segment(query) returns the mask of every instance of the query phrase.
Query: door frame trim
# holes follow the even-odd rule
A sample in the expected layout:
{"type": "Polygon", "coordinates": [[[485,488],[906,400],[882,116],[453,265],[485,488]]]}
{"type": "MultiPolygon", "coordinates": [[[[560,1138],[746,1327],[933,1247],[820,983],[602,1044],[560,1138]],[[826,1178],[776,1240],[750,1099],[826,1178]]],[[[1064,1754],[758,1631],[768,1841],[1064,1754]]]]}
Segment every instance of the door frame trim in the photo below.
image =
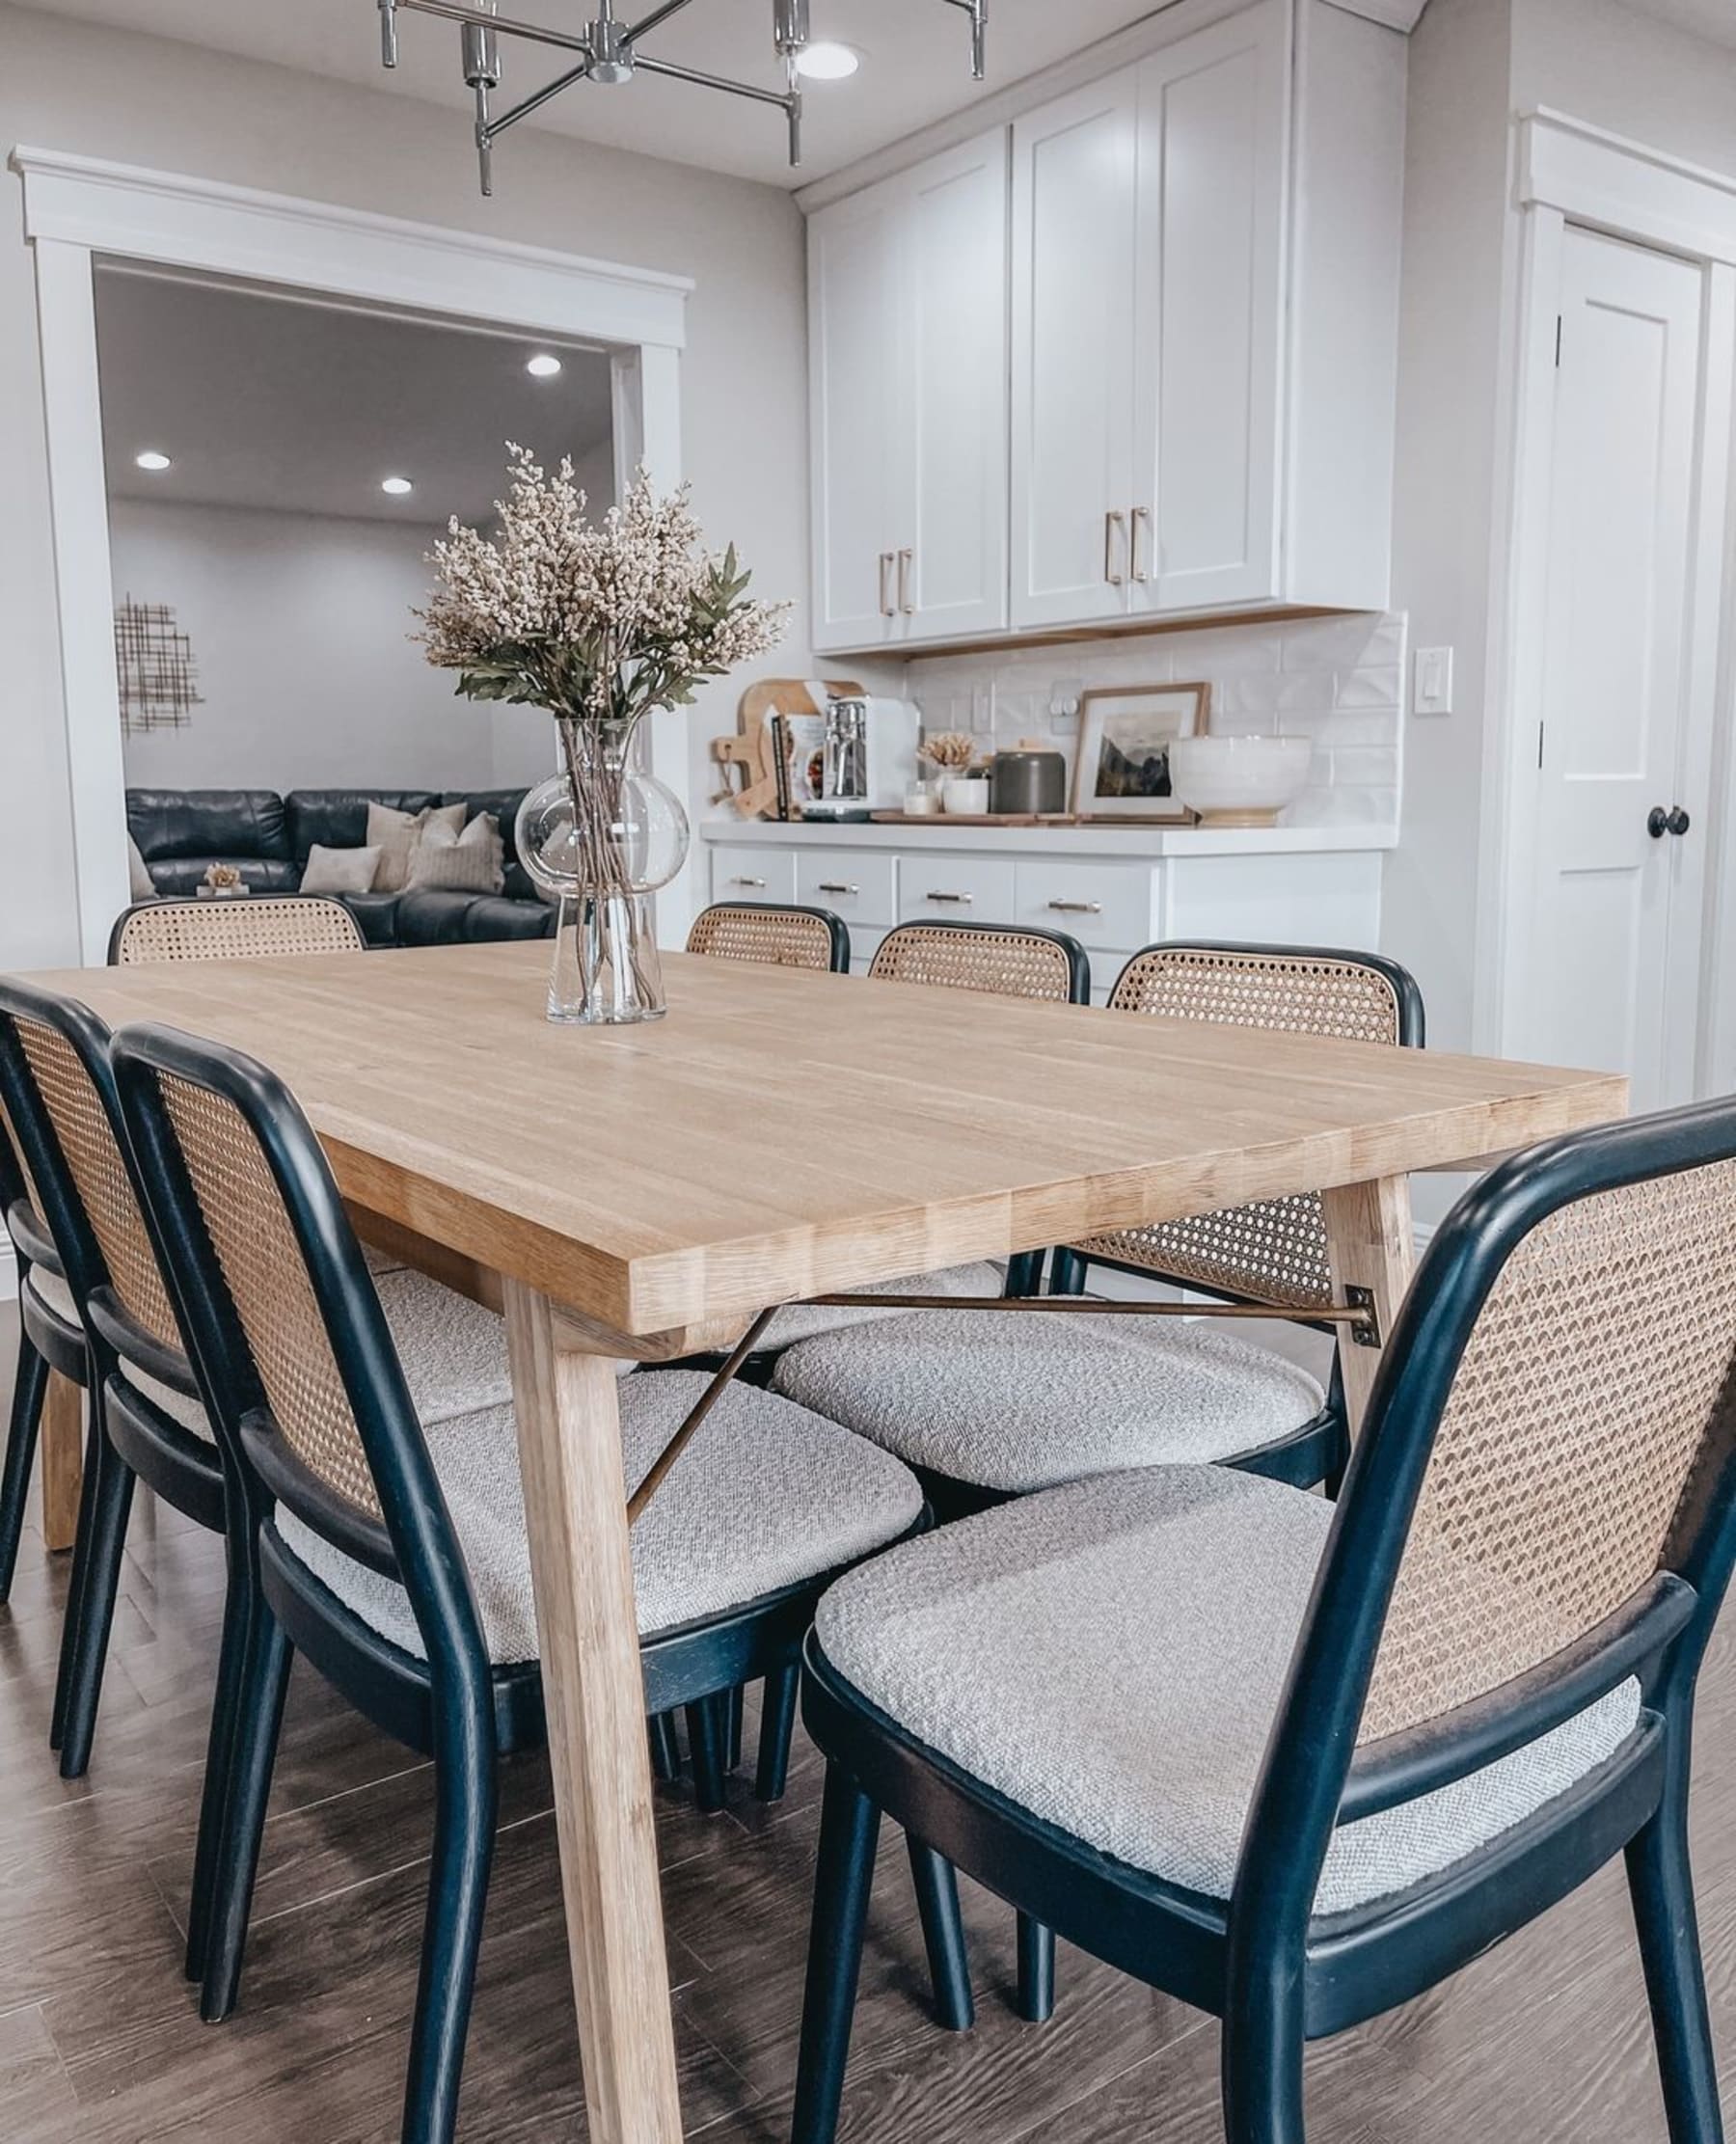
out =
{"type": "MultiPolygon", "coordinates": [[[[20,145],[8,160],[23,180],[25,236],[34,251],[81,957],[99,965],[113,919],[129,901],[122,731],[112,649],[113,596],[95,328],[94,259],[98,254],[207,273],[600,343],[611,352],[617,469],[626,472],[642,461],[663,489],[681,481],[680,367],[690,279],[313,201],[20,145]]],[[[653,726],[652,761],[681,795],[688,793],[685,723],[653,726]]],[[[663,929],[686,935],[692,866],[660,903],[663,929]]]]}
{"type": "Polygon", "coordinates": [[[1482,779],[1473,1047],[1502,1055],[1524,979],[1531,916],[1532,831],[1536,795],[1535,720],[1545,659],[1548,519],[1554,423],[1557,312],[1568,224],[1673,255],[1700,266],[1706,282],[1699,423],[1702,445],[1695,503],[1700,528],[1684,669],[1689,691],[1714,694],[1712,800],[1695,1069],[1696,1093],[1711,1090],[1715,1064],[1736,1061],[1736,981],[1722,983],[1736,949],[1736,868],[1730,855],[1736,821],[1736,754],[1726,743],[1736,674],[1722,621],[1736,596],[1736,546],[1730,522],[1732,384],[1736,377],[1736,177],[1709,172],[1547,108],[1536,108],[1516,122],[1514,170],[1518,229],[1512,390],[1496,496],[1507,504],[1494,533],[1500,548],[1492,603],[1482,779]]]}

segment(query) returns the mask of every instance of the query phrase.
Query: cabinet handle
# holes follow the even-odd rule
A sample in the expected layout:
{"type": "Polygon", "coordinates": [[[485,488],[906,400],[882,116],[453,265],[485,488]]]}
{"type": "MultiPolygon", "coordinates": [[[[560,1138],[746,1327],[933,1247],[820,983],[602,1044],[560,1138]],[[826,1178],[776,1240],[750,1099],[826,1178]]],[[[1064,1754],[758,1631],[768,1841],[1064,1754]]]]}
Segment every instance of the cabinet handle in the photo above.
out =
{"type": "Polygon", "coordinates": [[[1140,563],[1140,541],[1142,529],[1148,531],[1148,553],[1151,510],[1142,506],[1136,506],[1131,513],[1130,555],[1132,568],[1131,577],[1135,583],[1147,583],[1151,578],[1148,567],[1140,563]]]}
{"type": "Polygon", "coordinates": [[[889,592],[889,583],[894,555],[888,550],[879,555],[879,609],[882,615],[888,618],[896,615],[889,592]]]}
{"type": "Polygon", "coordinates": [[[897,552],[898,573],[898,611],[907,616],[914,614],[915,606],[910,598],[909,584],[913,559],[913,551],[908,547],[897,552]]]}
{"type": "Polygon", "coordinates": [[[768,882],[762,877],[737,876],[730,879],[729,883],[733,886],[764,889],[768,882]]]}
{"type": "Polygon", "coordinates": [[[817,890],[827,893],[848,895],[858,895],[861,889],[858,885],[838,882],[818,882],[817,890]]]}
{"type": "Polygon", "coordinates": [[[1118,531],[1122,534],[1125,552],[1126,516],[1120,510],[1111,509],[1104,514],[1104,543],[1103,575],[1105,582],[1112,586],[1125,585],[1125,574],[1114,570],[1115,540],[1118,531]]]}
{"type": "Polygon", "coordinates": [[[1099,902],[1052,899],[1046,904],[1049,909],[1057,912],[1086,914],[1101,914],[1103,905],[1099,902]]]}
{"type": "Polygon", "coordinates": [[[928,902],[952,905],[970,905],[974,899],[971,893],[932,890],[924,896],[928,902]]]}

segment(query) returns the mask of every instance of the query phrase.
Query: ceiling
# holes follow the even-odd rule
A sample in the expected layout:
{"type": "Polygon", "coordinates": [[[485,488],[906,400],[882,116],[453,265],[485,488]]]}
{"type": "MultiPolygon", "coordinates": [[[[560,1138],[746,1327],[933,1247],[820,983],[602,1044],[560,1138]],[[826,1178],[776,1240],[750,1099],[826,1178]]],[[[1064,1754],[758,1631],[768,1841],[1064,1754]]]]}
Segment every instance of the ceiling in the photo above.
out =
{"type": "Polygon", "coordinates": [[[1736,9],[1731,0],[1627,0],[1627,4],[1649,15],[1717,43],[1736,48],[1736,9]]]}
{"type": "MultiPolygon", "coordinates": [[[[990,0],[988,82],[969,78],[967,16],[942,0],[812,0],[813,35],[849,42],[863,55],[859,72],[846,83],[806,85],[803,167],[790,172],[780,113],[693,86],[641,77],[616,89],[583,83],[554,99],[526,123],[787,187],[824,176],[1155,12],[1154,0],[990,0]]],[[[400,64],[393,74],[381,69],[375,0],[31,0],[42,11],[154,33],[452,107],[454,156],[470,156],[469,97],[458,69],[459,27],[425,14],[400,16],[400,64]]],[[[644,41],[647,55],[781,90],[781,70],[772,52],[772,0],[692,0],[692,5],[644,41]]],[[[505,76],[496,107],[508,104],[564,69],[561,54],[503,39],[505,76]]],[[[595,0],[507,0],[500,12],[575,33],[595,11],[595,0]]],[[[504,195],[511,185],[511,138],[496,147],[496,190],[504,195]]],[[[648,10],[652,0],[623,0],[617,11],[627,19],[648,10]]]]}
{"type": "Polygon", "coordinates": [[[112,497],[427,523],[487,520],[503,487],[505,440],[529,446],[547,462],[597,453],[610,438],[610,384],[608,359],[594,351],[329,307],[169,276],[147,276],[105,265],[96,278],[97,334],[107,476],[112,497]],[[564,370],[552,380],[533,380],[524,368],[527,357],[541,349],[560,354],[564,370]],[[173,467],[151,475],[138,470],[134,456],[148,448],[169,453],[173,467]],[[378,488],[388,475],[409,475],[417,488],[407,498],[391,499],[378,488]]]}

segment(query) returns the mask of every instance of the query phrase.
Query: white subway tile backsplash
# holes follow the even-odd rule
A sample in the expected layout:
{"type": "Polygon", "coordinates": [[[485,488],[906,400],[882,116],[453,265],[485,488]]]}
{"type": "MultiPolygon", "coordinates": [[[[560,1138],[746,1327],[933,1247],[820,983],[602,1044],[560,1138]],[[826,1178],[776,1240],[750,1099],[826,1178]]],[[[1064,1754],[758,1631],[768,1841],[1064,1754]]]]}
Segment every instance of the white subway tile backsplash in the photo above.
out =
{"type": "Polygon", "coordinates": [[[1308,736],[1317,746],[1310,785],[1286,818],[1298,825],[1391,825],[1397,819],[1407,620],[1400,614],[1360,613],[1076,642],[1066,645],[916,658],[907,665],[905,691],[921,705],[926,729],[972,729],[998,747],[1045,734],[1072,759],[1078,717],[1054,709],[1086,690],[1202,681],[1211,684],[1210,726],[1222,734],[1308,736]],[[992,739],[980,727],[992,708],[992,739]]]}

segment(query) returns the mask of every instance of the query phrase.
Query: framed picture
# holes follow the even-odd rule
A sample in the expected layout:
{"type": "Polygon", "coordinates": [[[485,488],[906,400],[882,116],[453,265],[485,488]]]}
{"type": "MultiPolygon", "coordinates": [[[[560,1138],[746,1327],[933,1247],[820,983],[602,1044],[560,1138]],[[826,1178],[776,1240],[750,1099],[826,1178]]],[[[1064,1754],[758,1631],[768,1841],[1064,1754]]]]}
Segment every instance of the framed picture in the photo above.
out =
{"type": "Polygon", "coordinates": [[[1081,694],[1079,739],[1073,773],[1072,810],[1077,818],[1128,820],[1155,824],[1191,824],[1195,814],[1175,801],[1169,778],[1169,746],[1177,739],[1204,732],[1207,725],[1210,688],[1207,683],[1091,690],[1081,694]]]}

